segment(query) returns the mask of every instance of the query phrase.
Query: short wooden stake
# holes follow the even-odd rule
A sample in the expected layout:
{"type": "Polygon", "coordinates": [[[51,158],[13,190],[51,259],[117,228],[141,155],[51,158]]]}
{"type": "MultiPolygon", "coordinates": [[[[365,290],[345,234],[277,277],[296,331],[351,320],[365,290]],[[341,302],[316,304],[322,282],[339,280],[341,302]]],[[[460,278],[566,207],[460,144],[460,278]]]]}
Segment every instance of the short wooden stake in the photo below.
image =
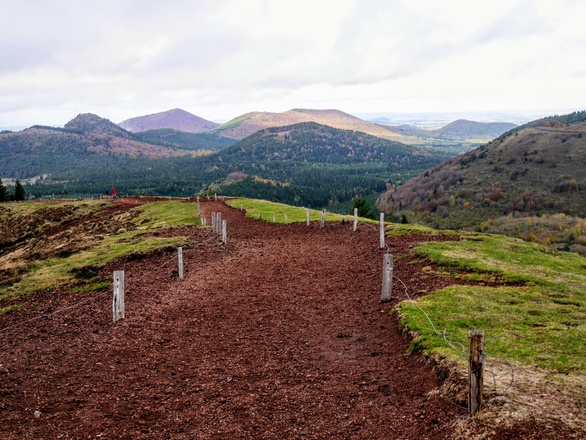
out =
{"type": "Polygon", "coordinates": [[[259,212],[258,216],[258,220],[261,220],[262,218],[262,216],[260,212],[259,212]]]}
{"type": "Polygon", "coordinates": [[[124,270],[120,271],[114,271],[113,276],[113,323],[120,319],[124,319],[125,308],[124,303],[124,270]]]}
{"type": "Polygon", "coordinates": [[[353,227],[353,228],[354,233],[357,229],[358,213],[358,209],[356,208],[354,208],[354,212],[353,227]]]}
{"type": "Polygon", "coordinates": [[[393,256],[390,254],[385,254],[383,257],[383,270],[382,287],[382,291],[381,295],[380,302],[386,302],[392,300],[392,293],[393,271],[393,256]]]}
{"type": "Polygon", "coordinates": [[[202,220],[202,226],[205,226],[203,227],[207,226],[207,218],[204,217],[200,220],[202,220]]]}
{"type": "Polygon", "coordinates": [[[183,267],[183,254],[182,247],[179,247],[178,250],[178,270],[179,278],[182,279],[184,278],[183,267]]]}
{"type": "Polygon", "coordinates": [[[484,357],[483,353],[484,339],[484,332],[471,330],[469,334],[470,345],[469,350],[469,400],[468,404],[470,415],[473,416],[481,409],[483,396],[483,381],[484,357]]]}
{"type": "Polygon", "coordinates": [[[327,210],[323,209],[322,212],[320,224],[320,227],[323,229],[325,225],[325,221],[326,211],[327,210]]]}
{"type": "Polygon", "coordinates": [[[217,193],[215,193],[214,196],[215,201],[217,201],[218,197],[217,199],[217,193]]]}
{"type": "Polygon", "coordinates": [[[222,242],[225,246],[227,243],[227,231],[226,220],[223,220],[222,223],[222,242]]]}
{"type": "Polygon", "coordinates": [[[380,213],[380,248],[383,249],[385,248],[385,234],[384,217],[384,213],[380,213]]]}
{"type": "Polygon", "coordinates": [[[213,231],[215,231],[216,225],[216,213],[214,212],[212,212],[211,217],[211,227],[213,231]]]}
{"type": "Polygon", "coordinates": [[[310,212],[308,208],[306,208],[306,225],[309,226],[310,224],[310,212]]]}
{"type": "Polygon", "coordinates": [[[285,225],[288,225],[288,218],[286,213],[284,213],[284,217],[285,225]]]}
{"type": "Polygon", "coordinates": [[[243,211],[243,206],[241,203],[240,207],[240,211],[243,211]]]}
{"type": "Polygon", "coordinates": [[[273,215],[273,223],[276,223],[276,215],[273,215]]]}

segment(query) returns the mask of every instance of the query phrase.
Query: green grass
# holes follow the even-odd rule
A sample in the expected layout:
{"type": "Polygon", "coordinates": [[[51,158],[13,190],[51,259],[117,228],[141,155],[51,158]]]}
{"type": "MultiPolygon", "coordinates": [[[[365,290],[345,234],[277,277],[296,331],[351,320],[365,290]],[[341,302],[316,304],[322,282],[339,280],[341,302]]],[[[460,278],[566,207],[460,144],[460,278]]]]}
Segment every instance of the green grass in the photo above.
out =
{"type": "Polygon", "coordinates": [[[443,266],[460,268],[473,274],[495,274],[509,285],[496,287],[478,286],[453,286],[436,292],[417,301],[417,307],[409,301],[402,302],[399,307],[406,326],[420,335],[412,344],[412,349],[421,349],[450,358],[459,356],[449,345],[441,334],[436,334],[419,307],[427,313],[440,333],[445,330],[448,341],[468,347],[468,330],[483,330],[487,341],[485,351],[489,354],[560,373],[586,373],[586,259],[572,253],[552,251],[541,245],[501,236],[474,235],[455,242],[425,243],[415,249],[417,254],[443,266]]]}
{"type": "MultiPolygon", "coordinates": [[[[306,209],[279,203],[253,199],[241,198],[236,198],[225,201],[229,206],[239,209],[242,207],[246,212],[246,217],[257,219],[260,213],[262,221],[273,222],[273,216],[275,216],[275,222],[281,224],[285,224],[285,213],[289,223],[299,223],[306,222],[306,209]]],[[[348,220],[352,220],[354,216],[335,214],[326,212],[326,222],[339,222],[344,219],[348,220]]],[[[310,222],[319,222],[321,219],[322,212],[317,210],[310,210],[310,222]]],[[[374,221],[360,218],[359,222],[372,222],[374,221]]]]}
{"type": "Polygon", "coordinates": [[[66,285],[76,289],[83,289],[94,290],[104,283],[103,280],[77,278],[76,273],[82,268],[88,268],[93,269],[102,267],[106,264],[131,255],[143,255],[169,248],[181,246],[188,244],[188,238],[183,236],[169,237],[159,237],[151,235],[155,231],[170,228],[197,224],[196,205],[192,203],[184,203],[180,201],[163,201],[140,206],[133,209],[141,212],[132,221],[137,225],[137,229],[106,236],[101,240],[96,240],[92,247],[63,258],[51,258],[35,262],[29,266],[18,282],[11,285],[0,287],[0,300],[16,301],[21,295],[45,289],[66,285]]]}

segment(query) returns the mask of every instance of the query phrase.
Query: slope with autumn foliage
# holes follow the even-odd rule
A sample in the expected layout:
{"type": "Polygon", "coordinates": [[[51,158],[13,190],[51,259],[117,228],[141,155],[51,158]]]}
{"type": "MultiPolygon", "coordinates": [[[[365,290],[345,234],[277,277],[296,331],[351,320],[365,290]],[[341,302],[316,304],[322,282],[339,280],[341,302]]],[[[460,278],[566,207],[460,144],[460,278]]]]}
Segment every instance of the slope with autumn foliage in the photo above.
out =
{"type": "Polygon", "coordinates": [[[517,215],[539,215],[547,213],[561,213],[586,217],[586,112],[578,112],[573,114],[542,119],[511,130],[495,140],[475,150],[451,159],[398,187],[390,189],[377,200],[377,209],[397,214],[404,213],[410,218],[437,227],[458,228],[476,226],[488,219],[510,214],[517,215]]]}

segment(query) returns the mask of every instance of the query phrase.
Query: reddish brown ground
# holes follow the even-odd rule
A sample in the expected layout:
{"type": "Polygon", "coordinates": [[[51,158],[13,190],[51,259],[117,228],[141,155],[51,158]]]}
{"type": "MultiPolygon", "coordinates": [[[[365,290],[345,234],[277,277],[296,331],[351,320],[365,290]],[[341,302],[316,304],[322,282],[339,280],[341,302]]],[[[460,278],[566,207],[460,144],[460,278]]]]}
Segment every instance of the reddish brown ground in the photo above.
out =
{"type": "MultiPolygon", "coordinates": [[[[242,213],[217,202],[203,202],[208,221],[212,211],[221,211],[228,224],[228,245],[223,247],[210,231],[189,227],[175,233],[188,234],[200,245],[184,249],[185,279],[178,279],[174,253],[169,253],[117,264],[106,270],[126,270],[126,319],[112,324],[111,292],[65,295],[61,292],[43,292],[32,299],[38,309],[24,315],[17,312],[0,317],[0,439],[100,438],[144,439],[449,439],[454,437],[454,424],[467,413],[447,400],[427,395],[439,385],[435,375],[419,355],[407,355],[408,345],[390,311],[398,300],[380,305],[382,260],[377,227],[361,225],[354,234],[350,224],[327,224],[322,231],[318,224],[281,226],[245,219],[242,213]],[[45,318],[41,313],[62,310],[45,318]],[[41,318],[13,326],[35,317],[41,318]]],[[[405,282],[411,294],[432,291],[451,282],[420,273],[423,263],[413,264],[411,250],[423,237],[388,238],[391,251],[396,256],[395,275],[405,282]]],[[[397,299],[405,298],[395,282],[397,299]]]]}

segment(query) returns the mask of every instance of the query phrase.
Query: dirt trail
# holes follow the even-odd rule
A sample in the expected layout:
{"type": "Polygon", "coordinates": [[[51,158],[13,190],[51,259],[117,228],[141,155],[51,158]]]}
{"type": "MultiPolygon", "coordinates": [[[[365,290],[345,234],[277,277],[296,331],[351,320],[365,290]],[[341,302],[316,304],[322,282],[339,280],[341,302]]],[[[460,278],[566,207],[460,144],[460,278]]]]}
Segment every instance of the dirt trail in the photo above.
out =
{"type": "MultiPolygon", "coordinates": [[[[238,211],[215,201],[201,204],[209,220],[212,211],[220,211],[228,226],[228,246],[221,246],[210,231],[184,227],[199,246],[184,250],[185,279],[179,281],[172,253],[119,264],[109,268],[126,270],[126,320],[111,324],[111,292],[104,292],[80,307],[1,332],[0,384],[0,437],[11,439],[65,438],[178,439],[448,439],[454,436],[454,424],[466,412],[445,400],[427,394],[438,386],[436,377],[418,355],[406,356],[408,344],[389,312],[396,302],[380,304],[382,260],[377,228],[363,225],[353,234],[351,225],[327,224],[322,231],[318,224],[279,226],[247,219],[238,211]]],[[[411,293],[435,290],[451,281],[422,275],[420,264],[409,264],[411,249],[422,237],[388,239],[392,254],[406,256],[396,261],[394,273],[406,283],[411,293]]],[[[8,323],[0,318],[0,329],[8,323]]]]}

